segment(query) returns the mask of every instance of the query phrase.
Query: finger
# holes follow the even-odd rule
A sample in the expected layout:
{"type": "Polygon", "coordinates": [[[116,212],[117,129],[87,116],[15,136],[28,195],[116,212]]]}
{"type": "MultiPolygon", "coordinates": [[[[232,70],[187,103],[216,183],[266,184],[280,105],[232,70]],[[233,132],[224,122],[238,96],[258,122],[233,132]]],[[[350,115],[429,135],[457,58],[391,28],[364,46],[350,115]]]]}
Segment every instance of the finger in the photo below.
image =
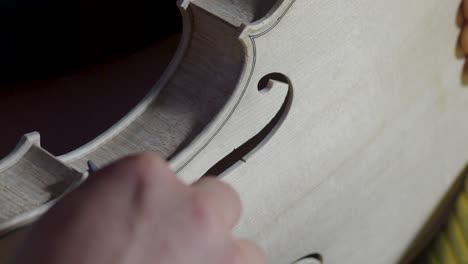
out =
{"type": "Polygon", "coordinates": [[[133,203],[141,201],[134,198],[137,196],[142,196],[157,186],[166,185],[170,185],[171,178],[175,178],[174,174],[169,168],[165,161],[157,155],[152,153],[143,153],[126,157],[108,165],[89,177],[82,185],[59,203],[59,206],[68,201],[81,204],[81,207],[92,208],[101,208],[121,210],[121,213],[127,213],[128,208],[135,207],[133,203]]]}
{"type": "Polygon", "coordinates": [[[154,208],[155,198],[157,202],[163,202],[164,198],[171,197],[170,193],[176,193],[185,187],[188,192],[189,188],[176,178],[175,174],[169,167],[166,161],[159,156],[153,153],[142,153],[123,158],[105,167],[89,177],[79,188],[66,197],[65,201],[72,199],[79,203],[91,208],[104,208],[120,210],[123,215],[134,210],[141,210],[154,208]],[[92,203],[86,203],[83,201],[95,201],[92,203]]]}
{"type": "MultiPolygon", "coordinates": [[[[456,20],[457,25],[460,29],[462,27],[465,21],[465,17],[463,9],[465,8],[465,3],[468,1],[463,1],[463,2],[457,13],[456,20]]],[[[467,6],[466,8],[468,8],[468,3],[467,6]]]]}
{"type": "Polygon", "coordinates": [[[468,1],[464,0],[462,4],[462,8],[463,12],[465,18],[468,18],[468,1]]]}
{"type": "Polygon", "coordinates": [[[222,228],[230,230],[235,226],[239,219],[241,214],[241,202],[238,194],[230,185],[212,177],[205,177],[192,185],[192,187],[197,197],[198,197],[213,217],[220,224],[222,228]]]}
{"type": "Polygon", "coordinates": [[[248,240],[238,240],[234,242],[234,256],[232,264],[267,264],[267,258],[262,248],[259,247],[255,242],[248,240]]]}
{"type": "Polygon", "coordinates": [[[85,184],[92,183],[96,181],[102,181],[102,178],[112,178],[112,181],[126,182],[130,181],[132,186],[140,184],[148,186],[154,185],[156,181],[176,181],[175,173],[170,168],[166,161],[156,153],[146,152],[147,153],[136,154],[125,157],[97,171],[89,177],[85,184]]]}
{"type": "Polygon", "coordinates": [[[464,25],[466,26],[462,29],[461,40],[461,44],[462,48],[466,54],[468,51],[468,25],[464,25]]]}

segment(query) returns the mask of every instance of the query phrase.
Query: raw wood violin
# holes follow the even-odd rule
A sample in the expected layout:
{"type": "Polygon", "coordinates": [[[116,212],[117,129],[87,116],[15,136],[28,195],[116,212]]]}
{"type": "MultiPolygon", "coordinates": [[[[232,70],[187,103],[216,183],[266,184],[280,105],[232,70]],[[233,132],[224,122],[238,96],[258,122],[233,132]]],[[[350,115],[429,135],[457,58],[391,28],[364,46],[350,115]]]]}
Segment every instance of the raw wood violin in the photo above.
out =
{"type": "Polygon", "coordinates": [[[184,22],[184,29],[179,49],[163,76],[141,103],[109,130],[84,146],[63,156],[54,157],[40,147],[37,133],[28,135],[11,155],[0,162],[0,233],[25,226],[38,217],[59,197],[86,179],[88,159],[103,166],[125,155],[145,150],[158,151],[167,157],[181,179],[191,183],[214,169],[240,192],[244,207],[244,215],[235,233],[254,239],[266,248],[271,263],[318,263],[393,263],[404,260],[410,247],[420,239],[421,231],[468,161],[468,121],[468,92],[461,79],[463,63],[455,53],[459,31],[455,22],[459,1],[414,0],[365,0],[351,1],[329,0],[184,0],[178,2],[184,22]]]}

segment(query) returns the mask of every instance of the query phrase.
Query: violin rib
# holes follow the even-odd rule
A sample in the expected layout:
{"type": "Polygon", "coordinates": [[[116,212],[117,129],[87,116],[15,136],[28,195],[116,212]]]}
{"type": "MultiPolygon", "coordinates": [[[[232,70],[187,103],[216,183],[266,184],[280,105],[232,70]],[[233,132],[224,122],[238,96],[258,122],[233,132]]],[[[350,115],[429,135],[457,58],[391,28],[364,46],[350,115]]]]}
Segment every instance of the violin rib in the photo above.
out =
{"type": "MultiPolygon", "coordinates": [[[[0,162],[0,180],[15,184],[24,183],[38,189],[37,182],[46,181],[65,169],[73,173],[78,185],[87,174],[87,162],[91,160],[100,167],[127,155],[143,151],[156,151],[168,158],[184,180],[193,181],[203,176],[204,171],[219,161],[219,155],[201,159],[194,157],[216,150],[218,155],[226,154],[260,132],[273,118],[284,102],[288,88],[277,82],[264,93],[257,90],[257,85],[248,88],[246,84],[237,85],[246,65],[245,48],[239,40],[241,29],[210,13],[194,4],[187,5],[181,1],[180,5],[184,21],[184,30],[178,52],[159,81],[145,98],[126,116],[107,131],[92,141],[78,149],[62,156],[54,158],[39,146],[38,133],[29,135],[20,144],[19,149],[0,162]],[[249,110],[259,110],[261,106],[262,110],[273,109],[266,114],[258,111],[253,116],[258,116],[255,125],[246,130],[239,130],[236,139],[220,148],[216,144],[221,138],[232,137],[232,133],[225,135],[234,126],[242,126],[242,116],[249,114],[249,110]],[[253,88],[258,95],[256,100],[259,104],[244,110],[246,90],[253,88]],[[63,167],[46,162],[35,152],[44,153],[63,167]],[[198,166],[188,166],[196,161],[198,166]]],[[[50,192],[35,194],[29,188],[22,192],[14,190],[18,197],[6,197],[0,212],[0,234],[8,232],[31,222],[55,202],[50,192]],[[18,212],[9,212],[14,208],[22,204],[18,212]],[[23,202],[27,197],[29,203],[23,202]]],[[[64,193],[70,189],[66,186],[61,186],[64,193]]],[[[64,180],[69,176],[61,174],[64,180]]]]}
{"type": "Polygon", "coordinates": [[[32,222],[54,204],[57,200],[80,184],[84,179],[84,175],[72,169],[62,162],[40,147],[40,141],[39,134],[35,133],[31,133],[24,136],[14,151],[8,156],[2,160],[0,168],[0,236],[32,222]]]}

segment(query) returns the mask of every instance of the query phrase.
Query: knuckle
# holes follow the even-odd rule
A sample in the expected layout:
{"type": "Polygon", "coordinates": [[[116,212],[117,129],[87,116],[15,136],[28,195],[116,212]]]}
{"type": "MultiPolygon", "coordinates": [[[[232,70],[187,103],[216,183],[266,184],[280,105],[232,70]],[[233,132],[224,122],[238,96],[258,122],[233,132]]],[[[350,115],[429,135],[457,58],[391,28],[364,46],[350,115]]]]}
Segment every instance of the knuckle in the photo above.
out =
{"type": "Polygon", "coordinates": [[[240,195],[235,188],[231,185],[227,183],[220,181],[220,186],[219,188],[223,190],[223,193],[230,196],[237,206],[241,207],[241,199],[240,195]]]}
{"type": "Polygon", "coordinates": [[[127,164],[130,166],[139,168],[143,170],[143,171],[147,171],[164,164],[164,162],[162,158],[156,154],[146,152],[138,154],[137,154],[130,156],[127,160],[127,164]]]}
{"type": "Polygon", "coordinates": [[[201,193],[195,193],[191,199],[191,216],[194,227],[198,231],[205,235],[203,236],[214,237],[220,233],[219,224],[215,216],[208,200],[209,197],[206,196],[201,193]]]}
{"type": "Polygon", "coordinates": [[[145,184],[150,183],[155,180],[156,176],[164,176],[164,173],[157,173],[159,171],[167,166],[165,162],[161,157],[157,155],[152,153],[147,152],[145,153],[137,154],[130,156],[126,158],[121,162],[126,175],[131,175],[137,184],[145,184]]]}

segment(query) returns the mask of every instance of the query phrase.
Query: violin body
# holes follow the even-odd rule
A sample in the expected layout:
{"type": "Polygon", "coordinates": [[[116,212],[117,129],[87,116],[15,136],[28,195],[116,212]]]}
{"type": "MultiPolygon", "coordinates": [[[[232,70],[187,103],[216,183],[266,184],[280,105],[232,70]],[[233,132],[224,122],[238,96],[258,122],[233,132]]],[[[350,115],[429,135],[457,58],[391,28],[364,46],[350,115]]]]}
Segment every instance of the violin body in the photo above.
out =
{"type": "Polygon", "coordinates": [[[254,239],[266,248],[271,263],[295,263],[308,255],[308,263],[391,263],[407,260],[409,249],[416,248],[428,239],[423,233],[425,225],[461,173],[468,160],[468,121],[468,92],[463,83],[463,62],[456,54],[458,30],[455,20],[459,5],[458,1],[417,0],[413,1],[363,0],[356,1],[310,0],[184,0],[178,2],[184,22],[184,30],[178,51],[164,74],[144,100],[123,119],[93,141],[66,155],[54,157],[40,147],[37,133],[28,135],[15,151],[0,163],[0,181],[5,190],[17,188],[19,182],[33,182],[37,179],[53,179],[42,185],[21,185],[21,191],[28,199],[17,199],[7,208],[3,204],[12,194],[1,194],[0,230],[5,232],[25,226],[38,217],[59,197],[86,179],[88,159],[102,167],[125,155],[146,150],[156,151],[167,157],[179,177],[189,183],[213,171],[239,191],[244,205],[243,217],[236,230],[237,235],[254,239]],[[58,184],[62,186],[58,194],[48,190],[58,184]],[[42,194],[36,200],[30,193],[42,194]]]}

